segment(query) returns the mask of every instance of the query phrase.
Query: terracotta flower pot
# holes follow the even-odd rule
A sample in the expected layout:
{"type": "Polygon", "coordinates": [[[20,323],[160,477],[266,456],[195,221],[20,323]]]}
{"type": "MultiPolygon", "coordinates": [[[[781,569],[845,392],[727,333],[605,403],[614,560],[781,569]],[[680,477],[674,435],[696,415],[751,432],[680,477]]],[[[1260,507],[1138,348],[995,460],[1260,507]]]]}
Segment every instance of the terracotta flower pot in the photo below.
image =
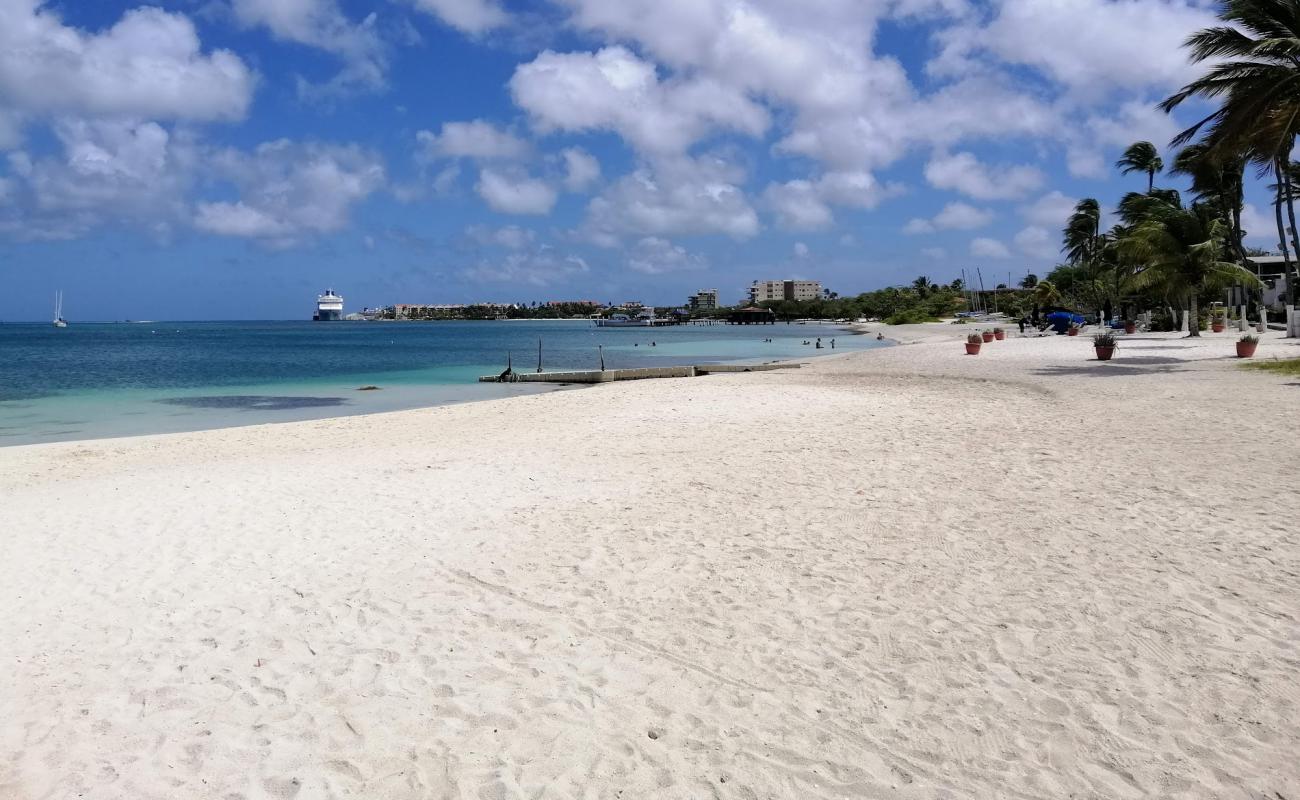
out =
{"type": "Polygon", "coordinates": [[[1135,323],[1125,323],[1124,329],[1126,334],[1135,334],[1137,330],[1137,327],[1135,323]]]}
{"type": "Polygon", "coordinates": [[[1212,326],[1212,331],[1215,333],[1220,333],[1224,331],[1225,327],[1223,324],[1218,323],[1214,323],[1212,326]]]}
{"type": "Polygon", "coordinates": [[[1005,339],[1005,332],[995,332],[994,337],[996,340],[1001,341],[1005,339]]]}
{"type": "Polygon", "coordinates": [[[1258,342],[1245,342],[1237,341],[1236,348],[1237,357],[1242,358],[1250,358],[1254,356],[1258,342]]]}
{"type": "Polygon", "coordinates": [[[981,333],[984,343],[988,343],[994,341],[994,335],[990,332],[981,333]]]}
{"type": "Polygon", "coordinates": [[[1114,353],[1115,347],[1105,347],[1097,346],[1095,349],[1097,360],[1102,361],[1106,361],[1111,359],[1114,353]]]}
{"type": "Polygon", "coordinates": [[[1070,328],[1067,332],[1067,336],[1076,336],[1080,333],[1077,328],[1070,328]]]}
{"type": "Polygon", "coordinates": [[[982,344],[967,342],[965,344],[966,350],[966,354],[971,355],[979,355],[982,344]]]}

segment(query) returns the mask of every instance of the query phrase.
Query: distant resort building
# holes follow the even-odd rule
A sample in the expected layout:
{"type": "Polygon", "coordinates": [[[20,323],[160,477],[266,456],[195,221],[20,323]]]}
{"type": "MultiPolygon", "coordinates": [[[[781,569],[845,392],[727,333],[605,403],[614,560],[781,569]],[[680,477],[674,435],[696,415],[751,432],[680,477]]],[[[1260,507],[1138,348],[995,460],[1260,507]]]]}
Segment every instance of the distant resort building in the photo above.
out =
{"type": "Polygon", "coordinates": [[[824,291],[819,281],[794,280],[769,280],[767,281],[754,281],[748,289],[748,304],[755,305],[765,302],[789,300],[798,301],[806,301],[823,299],[824,291]]]}
{"type": "Polygon", "coordinates": [[[688,310],[692,312],[698,312],[716,310],[719,306],[717,289],[703,289],[688,298],[687,305],[688,310]]]}
{"type": "Polygon", "coordinates": [[[1285,305],[1287,294],[1287,286],[1286,265],[1284,257],[1280,255],[1271,255],[1267,256],[1247,256],[1248,268],[1257,275],[1264,286],[1261,302],[1265,307],[1275,310],[1281,310],[1285,305]]]}
{"type": "Polygon", "coordinates": [[[484,309],[503,314],[516,306],[510,304],[490,303],[477,303],[472,305],[466,304],[396,304],[392,306],[393,314],[393,319],[399,320],[408,319],[419,319],[442,315],[452,315],[463,312],[467,309],[472,308],[484,309]]]}
{"type": "Polygon", "coordinates": [[[596,310],[603,307],[603,304],[594,300],[562,300],[556,301],[547,301],[546,305],[553,308],[558,307],[587,307],[592,310],[596,310]]]}

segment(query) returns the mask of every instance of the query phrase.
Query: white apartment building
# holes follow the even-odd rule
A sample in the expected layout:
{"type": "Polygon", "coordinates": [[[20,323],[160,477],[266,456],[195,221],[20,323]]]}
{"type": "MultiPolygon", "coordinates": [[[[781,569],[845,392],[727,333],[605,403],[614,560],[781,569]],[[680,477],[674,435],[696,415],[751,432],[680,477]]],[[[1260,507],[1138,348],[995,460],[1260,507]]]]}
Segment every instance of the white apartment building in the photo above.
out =
{"type": "Polygon", "coordinates": [[[717,309],[719,304],[718,299],[718,293],[717,289],[703,289],[690,297],[687,304],[690,311],[704,311],[717,309]]]}
{"type": "Polygon", "coordinates": [[[750,304],[756,304],[767,301],[795,300],[802,301],[821,299],[823,295],[823,291],[820,281],[790,280],[754,281],[748,289],[748,300],[750,304]]]}

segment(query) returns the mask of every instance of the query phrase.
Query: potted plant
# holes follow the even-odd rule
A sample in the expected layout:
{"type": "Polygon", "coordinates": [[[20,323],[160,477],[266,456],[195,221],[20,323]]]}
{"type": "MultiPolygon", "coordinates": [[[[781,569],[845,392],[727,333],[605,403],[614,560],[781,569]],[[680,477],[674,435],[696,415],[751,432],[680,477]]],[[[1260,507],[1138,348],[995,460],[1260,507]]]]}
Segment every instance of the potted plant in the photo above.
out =
{"type": "Polygon", "coordinates": [[[1225,329],[1225,323],[1221,318],[1215,317],[1211,323],[1212,332],[1217,333],[1222,333],[1225,329]]]}
{"type": "Polygon", "coordinates": [[[1000,341],[1005,339],[1005,332],[1003,328],[999,327],[995,327],[993,330],[993,335],[996,340],[1000,341]]]}
{"type": "Polygon", "coordinates": [[[1137,326],[1135,321],[1131,320],[1125,320],[1124,326],[1124,330],[1126,334],[1134,334],[1137,330],[1137,326]]]}
{"type": "Polygon", "coordinates": [[[1068,336],[1079,336],[1079,326],[1075,323],[1070,323],[1067,333],[1068,336]]]}
{"type": "Polygon", "coordinates": [[[1259,337],[1247,334],[1242,336],[1236,343],[1236,352],[1238,358],[1250,358],[1254,356],[1259,341],[1259,337]]]}
{"type": "Polygon", "coordinates": [[[969,355],[978,355],[984,340],[980,333],[972,333],[968,335],[966,342],[966,353],[969,355]]]}
{"type": "Polygon", "coordinates": [[[1111,359],[1117,346],[1117,341],[1114,335],[1110,333],[1102,333],[1094,336],[1094,346],[1097,360],[1104,361],[1111,359]]]}
{"type": "Polygon", "coordinates": [[[994,332],[986,330],[982,332],[982,342],[985,343],[992,342],[994,339],[994,332]]]}

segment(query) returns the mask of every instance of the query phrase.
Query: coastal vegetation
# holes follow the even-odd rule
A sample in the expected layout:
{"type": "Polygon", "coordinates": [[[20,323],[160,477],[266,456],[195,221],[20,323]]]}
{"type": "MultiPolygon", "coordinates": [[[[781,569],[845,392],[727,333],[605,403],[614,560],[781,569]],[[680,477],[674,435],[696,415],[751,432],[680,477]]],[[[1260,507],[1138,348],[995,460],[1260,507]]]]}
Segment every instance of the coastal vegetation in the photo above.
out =
{"type": "Polygon", "coordinates": [[[1177,328],[1176,309],[1190,319],[1189,336],[1197,336],[1208,320],[1201,299],[1234,285],[1257,291],[1260,281],[1247,267],[1247,257],[1263,253],[1243,247],[1243,180],[1247,168],[1273,179],[1273,215],[1289,291],[1288,303],[1294,303],[1300,277],[1294,204],[1300,168],[1290,157],[1300,130],[1300,3],[1275,0],[1228,0],[1219,7],[1223,24],[1196,32],[1185,42],[1192,62],[1206,66],[1203,74],[1163,101],[1159,107],[1168,113],[1194,99],[1214,103],[1214,109],[1173,139],[1174,154],[1167,174],[1190,179],[1189,197],[1155,184],[1165,165],[1152,142],[1135,142],[1115,164],[1122,174],[1138,173],[1146,176],[1146,192],[1129,192],[1116,205],[1117,224],[1102,232],[1100,202],[1094,198],[1081,199],[1063,227],[1064,262],[1046,276],[1060,294],[1057,302],[1084,309],[1104,309],[1108,317],[1116,306],[1127,320],[1140,310],[1161,309],[1154,327],[1177,328]]]}
{"type": "Polygon", "coordinates": [[[1282,359],[1253,362],[1242,365],[1248,369],[1267,371],[1284,375],[1296,376],[1300,376],[1300,358],[1294,359],[1282,359]]]}
{"type": "MultiPolygon", "coordinates": [[[[772,309],[780,320],[806,319],[848,319],[867,318],[884,320],[890,324],[902,324],[934,321],[967,308],[962,282],[958,280],[946,285],[934,283],[928,277],[920,276],[909,285],[884,288],[848,297],[836,297],[804,301],[785,300],[761,302],[760,306],[772,309]]],[[[720,308],[703,316],[725,318],[732,309],[720,308]]]]}

